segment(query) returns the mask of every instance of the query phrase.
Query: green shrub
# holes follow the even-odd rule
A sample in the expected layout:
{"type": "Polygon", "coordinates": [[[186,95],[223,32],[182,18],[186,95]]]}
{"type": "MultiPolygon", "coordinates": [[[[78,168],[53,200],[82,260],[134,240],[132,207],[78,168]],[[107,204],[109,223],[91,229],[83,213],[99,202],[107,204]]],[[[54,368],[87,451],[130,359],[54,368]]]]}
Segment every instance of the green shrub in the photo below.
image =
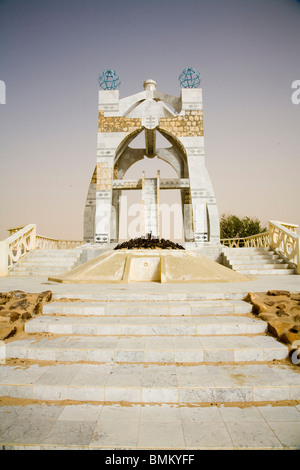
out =
{"type": "Polygon", "coordinates": [[[261,225],[261,222],[256,218],[252,218],[248,217],[240,218],[234,215],[228,215],[222,214],[220,222],[220,231],[221,239],[232,238],[242,238],[258,234],[266,231],[267,229],[261,225]]]}

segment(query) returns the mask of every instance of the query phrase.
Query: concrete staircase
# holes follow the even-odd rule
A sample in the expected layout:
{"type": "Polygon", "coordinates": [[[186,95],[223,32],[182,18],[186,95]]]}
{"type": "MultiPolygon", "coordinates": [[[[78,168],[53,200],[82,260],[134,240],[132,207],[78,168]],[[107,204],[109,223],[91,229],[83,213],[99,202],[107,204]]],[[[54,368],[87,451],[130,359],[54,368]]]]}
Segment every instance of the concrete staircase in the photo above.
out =
{"type": "Polygon", "coordinates": [[[227,248],[223,248],[223,264],[228,267],[242,274],[263,275],[286,275],[295,274],[295,269],[287,263],[285,261],[281,256],[270,249],[264,248],[227,248]]]}
{"type": "MultiPolygon", "coordinates": [[[[140,302],[129,297],[125,300],[100,300],[95,293],[92,300],[54,302],[45,306],[43,315],[27,322],[25,331],[31,334],[28,338],[10,342],[6,347],[7,357],[37,361],[53,361],[53,364],[41,368],[31,365],[15,370],[8,367],[1,387],[8,396],[50,400],[64,400],[155,403],[195,403],[272,401],[300,398],[300,378],[297,374],[297,387],[292,382],[288,387],[285,376],[293,378],[293,372],[287,367],[272,365],[272,361],[285,359],[289,353],[287,347],[266,334],[266,323],[250,317],[251,305],[237,298],[227,299],[194,299],[140,302]]],[[[86,297],[77,293],[76,298],[86,297]]]]}
{"type": "MultiPolygon", "coordinates": [[[[5,448],[22,448],[30,443],[33,448],[70,448],[67,442],[74,448],[96,449],[139,448],[237,448],[223,424],[212,422],[215,432],[210,431],[211,424],[194,422],[196,413],[214,420],[218,408],[213,404],[250,405],[263,402],[274,403],[283,400],[300,400],[300,376],[295,367],[284,361],[288,354],[287,347],[266,334],[266,323],[250,315],[252,306],[242,300],[246,293],[208,294],[176,293],[173,288],[169,294],[143,293],[141,283],[134,293],[117,289],[113,295],[104,291],[54,294],[54,302],[44,306],[43,314],[27,322],[25,326],[27,337],[6,343],[7,364],[0,367],[0,395],[36,401],[29,408],[50,417],[37,433],[37,418],[32,420],[32,428],[26,431],[34,437],[24,437],[24,420],[19,420],[20,431],[16,438],[11,427],[0,436],[0,444],[5,448]],[[74,405],[64,406],[62,416],[54,425],[53,413],[61,413],[54,404],[70,399],[74,405]],[[53,401],[52,405],[38,405],[39,401],[53,401]],[[111,415],[120,417],[113,422],[106,417],[111,415]],[[119,423],[130,415],[124,428],[119,423]],[[98,419],[101,410],[104,421],[98,419]],[[205,433],[200,432],[201,427],[205,426],[205,433]],[[92,413],[98,418],[87,417],[92,413]],[[140,421],[146,415],[146,422],[140,421]]],[[[269,427],[264,433],[272,433],[272,447],[283,448],[269,427]]],[[[239,408],[229,408],[238,414],[239,408]]]]}
{"type": "Polygon", "coordinates": [[[45,250],[39,249],[31,251],[25,256],[10,270],[9,275],[12,276],[39,276],[58,275],[70,270],[75,267],[79,259],[82,249],[79,247],[72,249],[57,249],[45,250]]]}

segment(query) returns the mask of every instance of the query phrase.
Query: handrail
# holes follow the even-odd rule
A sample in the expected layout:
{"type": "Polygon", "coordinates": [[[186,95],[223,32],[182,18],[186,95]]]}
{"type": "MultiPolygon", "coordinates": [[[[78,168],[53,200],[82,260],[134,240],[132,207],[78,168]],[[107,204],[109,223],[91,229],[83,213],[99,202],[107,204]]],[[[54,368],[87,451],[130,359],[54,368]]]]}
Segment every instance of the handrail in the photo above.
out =
{"type": "Polygon", "coordinates": [[[282,255],[287,260],[295,265],[297,270],[297,273],[300,274],[300,236],[293,230],[286,228],[287,224],[284,226],[277,221],[271,220],[273,221],[269,221],[270,247],[271,247],[282,255]]]}
{"type": "Polygon", "coordinates": [[[76,247],[82,245],[83,241],[73,240],[61,240],[43,236],[37,235],[36,238],[36,248],[41,249],[71,249],[76,247]]]}
{"type": "MultiPolygon", "coordinates": [[[[273,221],[274,223],[276,223],[296,233],[296,229],[300,226],[296,224],[287,223],[279,221],[273,221]]],[[[271,221],[268,222],[273,222],[271,221]]]]}
{"type": "Polygon", "coordinates": [[[81,245],[84,242],[76,240],[62,240],[36,235],[36,224],[30,224],[23,227],[9,228],[10,236],[3,241],[0,241],[0,276],[6,276],[13,266],[15,264],[24,256],[29,252],[35,249],[71,249],[81,245]]]}
{"type": "Polygon", "coordinates": [[[246,237],[236,238],[221,239],[220,242],[221,244],[231,248],[242,247],[268,247],[269,245],[269,232],[267,231],[258,234],[246,237]]]}
{"type": "Polygon", "coordinates": [[[0,276],[7,275],[10,268],[12,268],[13,264],[17,262],[27,253],[35,248],[36,238],[36,224],[29,224],[18,231],[14,233],[5,240],[0,242],[0,276]]]}
{"type": "Polygon", "coordinates": [[[9,231],[9,236],[13,235],[15,233],[24,228],[24,226],[19,226],[21,227],[11,228],[7,229],[8,233],[9,231]]]}

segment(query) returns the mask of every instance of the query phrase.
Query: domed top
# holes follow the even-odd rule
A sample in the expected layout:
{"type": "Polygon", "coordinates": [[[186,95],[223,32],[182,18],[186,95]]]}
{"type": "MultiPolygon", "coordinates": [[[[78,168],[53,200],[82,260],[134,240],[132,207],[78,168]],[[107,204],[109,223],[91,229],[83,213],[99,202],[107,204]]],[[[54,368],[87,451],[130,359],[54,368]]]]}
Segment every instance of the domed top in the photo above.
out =
{"type": "Polygon", "coordinates": [[[196,69],[192,67],[188,67],[183,70],[179,77],[179,79],[181,87],[186,88],[197,88],[200,86],[201,78],[200,74],[196,69]]]}
{"type": "Polygon", "coordinates": [[[156,82],[152,79],[149,79],[145,80],[143,85],[145,90],[155,90],[156,88],[156,82]]]}
{"type": "Polygon", "coordinates": [[[105,70],[99,77],[98,81],[101,88],[105,90],[115,90],[119,88],[121,83],[120,77],[119,76],[115,71],[110,69],[111,70],[105,70]]]}

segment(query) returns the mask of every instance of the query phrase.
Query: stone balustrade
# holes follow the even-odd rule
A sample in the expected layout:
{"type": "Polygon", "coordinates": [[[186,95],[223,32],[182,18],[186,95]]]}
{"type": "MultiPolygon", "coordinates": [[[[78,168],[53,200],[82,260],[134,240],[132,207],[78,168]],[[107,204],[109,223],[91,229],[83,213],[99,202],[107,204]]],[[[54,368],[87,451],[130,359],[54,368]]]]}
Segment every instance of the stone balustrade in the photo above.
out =
{"type": "Polygon", "coordinates": [[[234,238],[222,239],[220,240],[221,244],[222,244],[230,248],[247,247],[261,248],[265,248],[270,246],[269,241],[269,232],[265,232],[251,236],[238,238],[234,238]]]}
{"type": "Polygon", "coordinates": [[[221,239],[220,242],[225,246],[231,248],[245,247],[266,248],[271,248],[284,257],[288,262],[293,263],[296,267],[297,273],[300,274],[300,236],[295,232],[299,225],[275,221],[269,221],[269,230],[265,232],[248,237],[238,238],[221,239]]]}
{"type": "Polygon", "coordinates": [[[82,241],[72,240],[60,240],[48,237],[36,235],[36,248],[39,249],[71,249],[81,245],[83,243],[82,241]]]}
{"type": "Polygon", "coordinates": [[[31,251],[35,249],[71,249],[81,245],[84,242],[73,240],[60,240],[42,236],[36,234],[36,224],[30,224],[23,227],[13,228],[9,229],[10,236],[3,241],[0,241],[0,276],[6,276],[15,263],[16,263],[24,256],[31,251]]]}
{"type": "Polygon", "coordinates": [[[280,254],[288,261],[294,264],[297,268],[297,273],[300,274],[300,237],[293,228],[297,228],[297,226],[289,224],[283,224],[279,222],[275,221],[269,221],[269,225],[270,247],[271,247],[280,254]]]}
{"type": "Polygon", "coordinates": [[[10,233],[13,233],[5,240],[0,242],[0,275],[4,276],[8,274],[8,270],[25,255],[30,251],[35,248],[36,240],[36,224],[30,224],[22,228],[17,231],[10,229],[10,233]]]}

